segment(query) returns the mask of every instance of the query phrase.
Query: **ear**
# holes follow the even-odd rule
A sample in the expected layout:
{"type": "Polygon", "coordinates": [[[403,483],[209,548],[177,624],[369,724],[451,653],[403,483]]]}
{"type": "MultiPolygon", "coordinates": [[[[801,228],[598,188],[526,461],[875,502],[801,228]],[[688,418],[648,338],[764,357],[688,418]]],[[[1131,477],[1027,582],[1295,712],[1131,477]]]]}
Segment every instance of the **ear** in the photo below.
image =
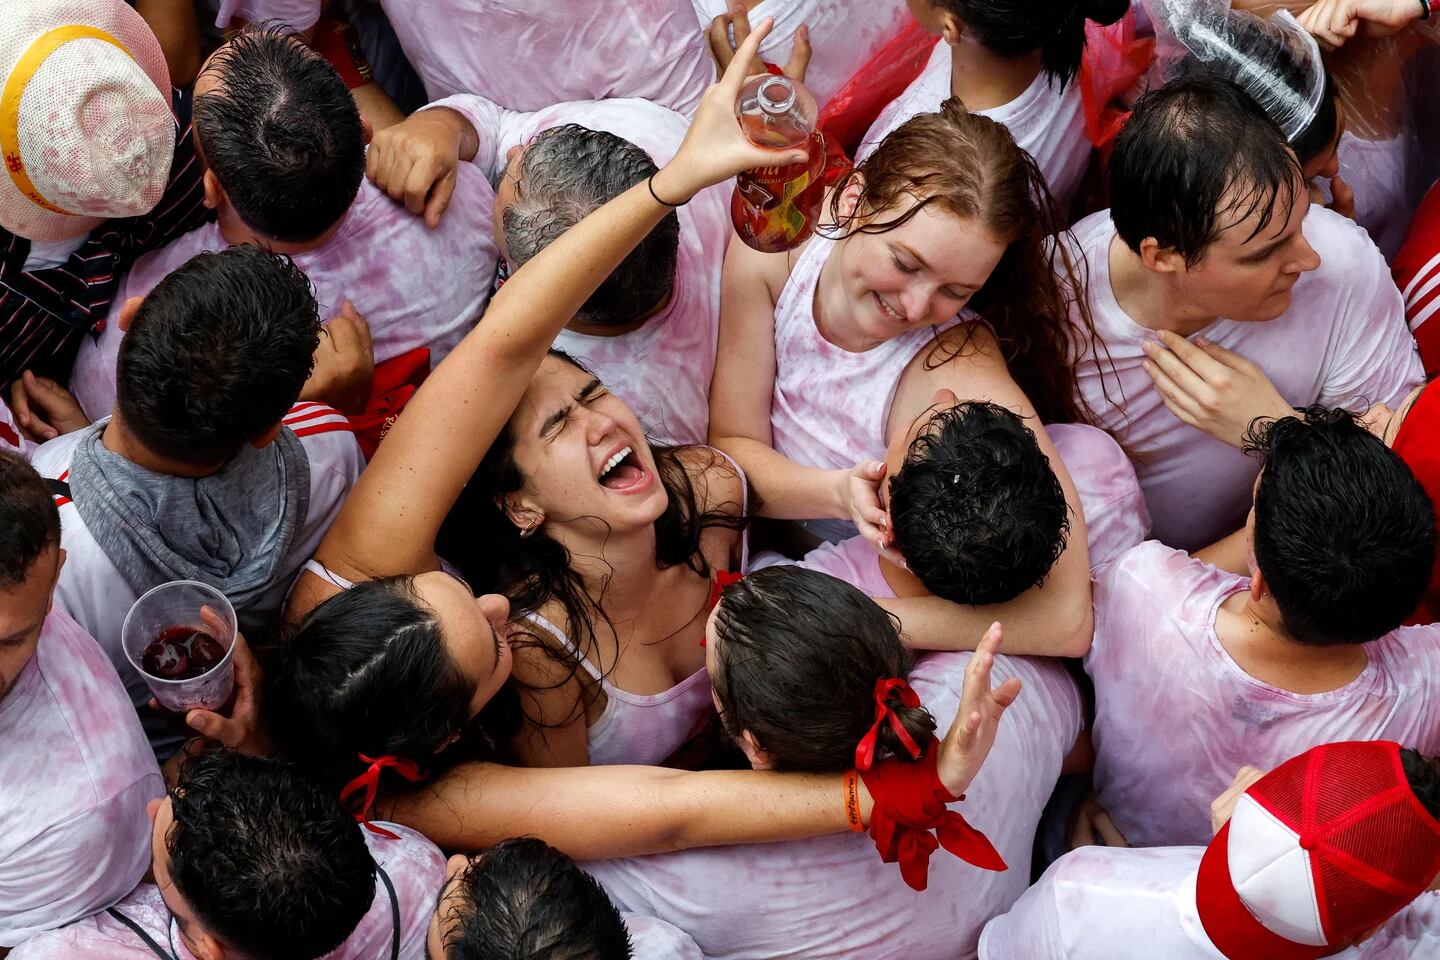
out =
{"type": "Polygon", "coordinates": [[[947,45],[955,46],[963,39],[966,31],[966,25],[958,16],[949,11],[939,11],[940,23],[940,36],[947,45]]]}
{"type": "Polygon", "coordinates": [[[1258,604],[1265,602],[1269,596],[1268,589],[1268,585],[1262,572],[1256,566],[1252,571],[1250,594],[1253,601],[1258,604]]]}
{"type": "Polygon", "coordinates": [[[227,952],[223,944],[195,923],[190,923],[188,931],[182,933],[182,939],[189,950],[193,953],[197,960],[227,960],[227,952]]]}
{"type": "Polygon", "coordinates": [[[1147,237],[1142,241],[1139,253],[1140,258],[1145,267],[1153,272],[1164,275],[1183,275],[1188,269],[1184,257],[1172,248],[1162,247],[1154,237],[1147,237]]]}
{"type": "Polygon", "coordinates": [[[363,141],[367,146],[370,145],[373,139],[374,131],[373,126],[367,118],[362,114],[360,118],[361,121],[363,141]]]}
{"type": "Polygon", "coordinates": [[[130,297],[122,306],[118,321],[119,328],[122,332],[128,332],[135,316],[143,302],[144,297],[130,297]]]}
{"type": "Polygon", "coordinates": [[[221,210],[227,200],[227,196],[223,187],[212,169],[207,168],[203,176],[204,202],[205,207],[217,211],[221,210]]]}
{"type": "Polygon", "coordinates": [[[747,729],[742,732],[737,742],[754,770],[768,770],[773,768],[773,756],[762,747],[752,733],[747,729]]]}
{"type": "Polygon", "coordinates": [[[534,529],[544,522],[545,518],[543,510],[527,503],[523,497],[499,495],[496,499],[496,504],[518,530],[534,529]]]}
{"type": "Polygon", "coordinates": [[[840,196],[838,211],[842,219],[849,219],[857,216],[865,186],[862,174],[856,174],[850,177],[840,196]]]}
{"type": "Polygon", "coordinates": [[[251,440],[250,445],[257,449],[261,449],[273,443],[278,437],[282,428],[282,423],[278,422],[264,433],[251,440]]]}

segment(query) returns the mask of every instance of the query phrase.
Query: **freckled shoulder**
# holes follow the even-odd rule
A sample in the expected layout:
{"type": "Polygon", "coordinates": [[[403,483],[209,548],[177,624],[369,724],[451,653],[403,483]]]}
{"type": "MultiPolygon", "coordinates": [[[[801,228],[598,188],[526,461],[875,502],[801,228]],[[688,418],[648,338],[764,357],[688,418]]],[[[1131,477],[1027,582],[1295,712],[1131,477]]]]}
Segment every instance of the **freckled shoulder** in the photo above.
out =
{"type": "Polygon", "coordinates": [[[735,464],[716,448],[698,444],[685,447],[677,451],[677,455],[694,485],[698,507],[703,512],[718,510],[742,517],[746,511],[746,486],[744,478],[735,464]]]}

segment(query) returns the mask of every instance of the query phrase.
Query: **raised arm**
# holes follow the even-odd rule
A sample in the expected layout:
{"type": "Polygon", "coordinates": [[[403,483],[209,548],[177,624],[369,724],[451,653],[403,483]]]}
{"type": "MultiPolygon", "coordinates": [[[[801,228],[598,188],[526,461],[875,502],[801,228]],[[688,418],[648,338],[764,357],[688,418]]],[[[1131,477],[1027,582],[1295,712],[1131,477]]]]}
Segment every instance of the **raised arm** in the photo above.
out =
{"type": "Polygon", "coordinates": [[[419,572],[437,567],[433,543],[441,523],[524,392],[555,336],[596,288],[671,209],[655,197],[677,203],[745,168],[796,161],[798,153],[756,147],[742,135],[732,107],[767,24],[756,30],[722,83],[710,87],[674,160],[646,184],[638,185],[589,215],[520,269],[492,300],[484,318],[430,376],[411,401],[357,483],[316,554],[335,573],[352,580],[419,572]]]}
{"type": "MultiPolygon", "coordinates": [[[[907,422],[931,404],[935,390],[948,388],[962,401],[988,401],[1007,408],[1026,420],[1062,486],[1070,512],[1070,531],[1065,549],[1042,584],[1003,604],[980,606],[952,605],[955,618],[949,634],[907,629],[912,643],[930,649],[968,649],[970,639],[979,635],[991,620],[1003,620],[1008,636],[1007,653],[1080,657],[1089,650],[1093,628],[1088,547],[1082,506],[1070,475],[1028,398],[1015,382],[990,334],[981,326],[969,333],[958,327],[942,335],[935,349],[916,357],[902,377],[892,408],[891,423],[907,422]],[[933,357],[950,357],[936,366],[933,357]]],[[[913,624],[916,615],[936,614],[934,606],[908,612],[913,624]]],[[[905,622],[908,611],[885,604],[905,622]]]]}

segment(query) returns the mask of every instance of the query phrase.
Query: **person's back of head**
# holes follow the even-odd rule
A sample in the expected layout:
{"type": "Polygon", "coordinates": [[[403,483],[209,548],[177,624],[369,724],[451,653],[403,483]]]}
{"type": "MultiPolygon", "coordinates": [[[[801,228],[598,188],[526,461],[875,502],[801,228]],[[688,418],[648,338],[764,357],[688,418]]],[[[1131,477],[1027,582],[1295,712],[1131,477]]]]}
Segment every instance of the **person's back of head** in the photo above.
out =
{"type": "Polygon", "coordinates": [[[345,83],[335,69],[297,37],[264,25],[251,25],[228,42],[208,61],[197,82],[193,110],[195,134],[205,159],[240,219],[256,234],[283,243],[307,243],[322,236],[339,222],[356,198],[365,170],[365,136],[358,108],[345,83]]]}
{"type": "MultiPolygon", "coordinates": [[[[164,836],[168,877],[207,935],[221,941],[233,954],[253,960],[310,960],[336,949],[350,936],[372,905],[377,887],[376,866],[359,827],[341,806],[334,792],[307,778],[298,767],[276,760],[216,751],[186,760],[170,798],[171,822],[164,836]]],[[[182,918],[182,932],[193,942],[199,934],[182,918]]]]}
{"type": "Polygon", "coordinates": [[[504,840],[476,858],[458,879],[459,890],[446,900],[455,907],[440,907],[451,932],[445,938],[445,960],[630,960],[631,946],[623,919],[600,885],[567,856],[536,838],[504,840]]]}
{"type": "MultiPolygon", "coordinates": [[[[879,681],[907,679],[911,660],[901,640],[898,622],[855,587],[825,574],[784,564],[756,571],[725,590],[714,616],[709,655],[712,683],[725,729],[755,761],[763,753],[764,765],[779,770],[838,772],[855,765],[856,748],[875,720],[879,681]]],[[[912,742],[924,750],[935,729],[935,721],[922,705],[905,705],[900,688],[886,689],[883,698],[912,742]]],[[[916,759],[890,723],[878,726],[875,758],[893,755],[906,760],[916,759]]]]}
{"type": "Polygon", "coordinates": [[[125,429],[153,453],[176,462],[204,467],[225,463],[247,443],[258,441],[277,428],[286,411],[295,403],[310,373],[322,328],[309,280],[289,258],[251,246],[237,246],[220,253],[201,253],[160,282],[140,304],[120,345],[117,364],[116,410],[125,429]]]}
{"type": "Polygon", "coordinates": [[[1429,497],[1404,462],[1348,412],[1315,407],[1298,416],[1258,423],[1247,438],[1247,451],[1257,454],[1264,462],[1255,493],[1253,520],[1254,561],[1280,612],[1287,635],[1297,642],[1318,645],[1353,644],[1376,640],[1402,624],[1414,610],[1430,578],[1436,547],[1434,512],[1429,497]]]}
{"type": "MultiPolygon", "coordinates": [[[[513,200],[501,213],[506,245],[512,266],[520,267],[591,212],[653,175],[659,168],[644,150],[618,135],[568,123],[545,131],[526,146],[520,158],[513,200]]],[[[574,320],[599,327],[623,326],[636,322],[656,308],[672,290],[677,270],[680,226],[677,214],[668,214],[620,264],[578,311],[574,320]]]]}
{"type": "Polygon", "coordinates": [[[0,449],[0,592],[24,582],[36,560],[48,548],[60,543],[60,520],[55,502],[44,481],[31,465],[19,454],[8,449],[0,449]]]}
{"type": "Polygon", "coordinates": [[[965,29],[974,32],[980,43],[1001,57],[1017,58],[1040,50],[1043,71],[1061,88],[1073,80],[1078,73],[1086,42],[1086,21],[1090,20],[1105,25],[1118,21],[1130,8],[1129,0],[1081,0],[1077,2],[1028,2],[1024,0],[928,0],[936,10],[950,13],[962,21],[965,29]]]}
{"type": "Polygon", "coordinates": [[[934,413],[910,445],[901,469],[888,481],[889,507],[895,543],[910,569],[931,593],[960,604],[1004,603],[1042,582],[1064,549],[1069,529],[1068,507],[1062,487],[1033,434],[1016,414],[995,404],[968,401],[934,413]]]}
{"type": "Polygon", "coordinates": [[[1219,76],[1197,76],[1178,80],[1141,97],[1115,143],[1109,169],[1110,215],[1121,241],[1139,255],[1143,241],[1153,237],[1160,248],[1177,251],[1189,266],[1199,263],[1223,229],[1257,215],[1256,237],[1270,227],[1278,202],[1283,215],[1287,204],[1308,204],[1300,167],[1281,130],[1239,86],[1219,76]]]}

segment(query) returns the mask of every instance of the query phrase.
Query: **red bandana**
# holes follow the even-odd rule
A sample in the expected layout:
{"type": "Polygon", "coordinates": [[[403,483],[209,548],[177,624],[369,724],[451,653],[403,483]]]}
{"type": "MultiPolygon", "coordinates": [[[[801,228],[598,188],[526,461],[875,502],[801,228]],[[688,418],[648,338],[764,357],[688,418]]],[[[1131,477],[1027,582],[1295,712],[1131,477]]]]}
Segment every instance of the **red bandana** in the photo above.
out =
{"type": "Polygon", "coordinates": [[[363,789],[364,793],[361,809],[355,814],[355,819],[372,832],[392,840],[399,839],[394,833],[377,826],[370,821],[369,814],[377,795],[381,774],[386,767],[391,768],[411,783],[423,780],[424,775],[414,761],[387,755],[376,759],[359,753],[360,760],[369,765],[366,771],[355,778],[341,790],[340,799],[343,804],[355,793],[363,789]]]}

